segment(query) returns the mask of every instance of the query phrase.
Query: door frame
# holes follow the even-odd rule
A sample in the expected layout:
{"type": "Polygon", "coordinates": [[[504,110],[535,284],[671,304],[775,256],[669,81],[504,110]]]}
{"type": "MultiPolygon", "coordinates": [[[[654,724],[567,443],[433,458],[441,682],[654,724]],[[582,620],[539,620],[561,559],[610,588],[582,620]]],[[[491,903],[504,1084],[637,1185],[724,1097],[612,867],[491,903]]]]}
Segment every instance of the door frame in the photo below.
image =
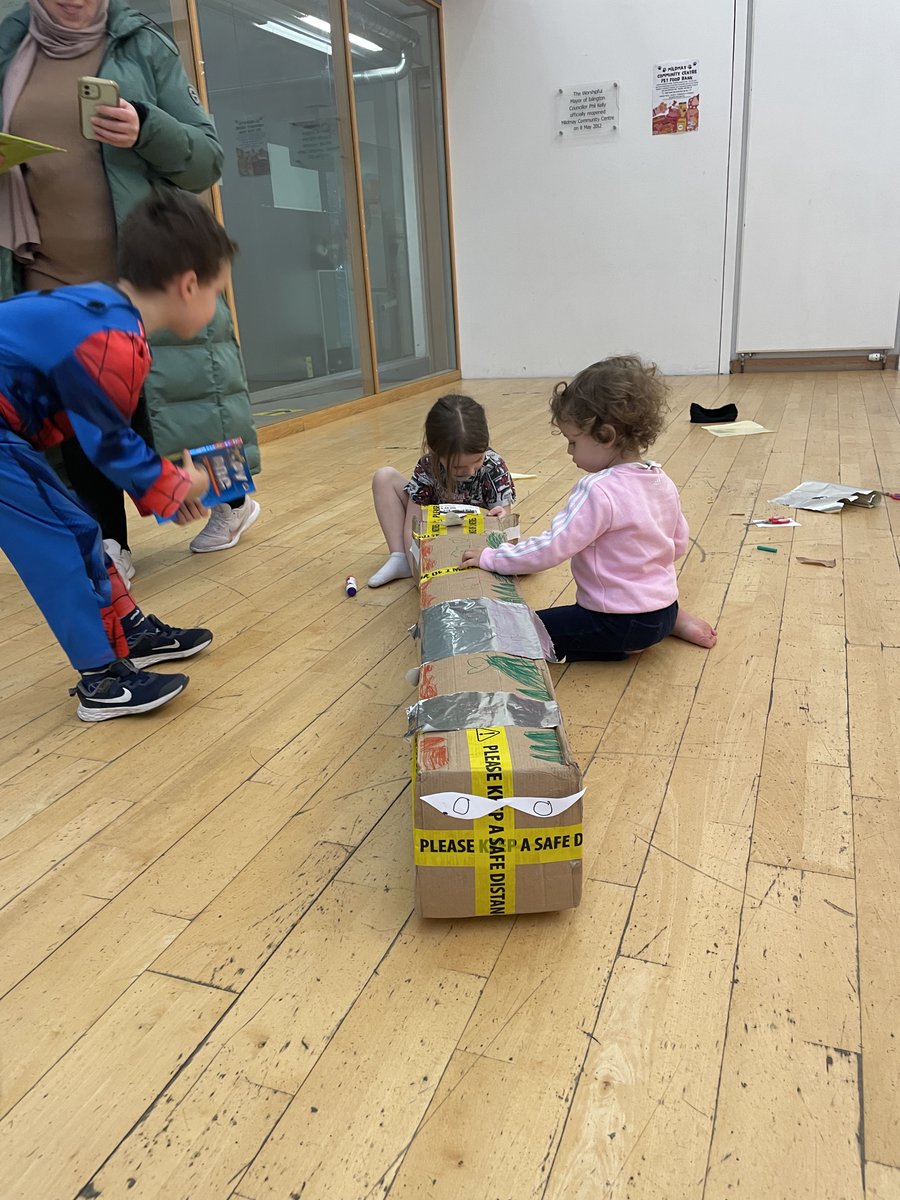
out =
{"type": "MultiPolygon", "coordinates": [[[[360,364],[364,394],[360,398],[328,407],[320,412],[300,415],[272,426],[264,426],[260,432],[278,430],[277,436],[322,422],[315,419],[339,408],[345,413],[371,408],[374,397],[384,403],[460,379],[459,317],[454,240],[446,84],[444,19],[441,5],[432,0],[419,0],[437,13],[443,145],[446,179],[450,277],[451,332],[457,367],[381,391],[374,320],[374,306],[370,278],[355,94],[353,84],[348,0],[327,0],[331,19],[337,117],[346,192],[357,199],[347,205],[348,236],[354,280],[360,285],[353,288],[360,364]]],[[[210,111],[197,0],[170,0],[174,25],[186,22],[187,40],[176,37],[186,67],[206,111],[210,111]]],[[[208,192],[209,202],[219,221],[225,223],[219,182],[208,192]]],[[[240,335],[233,285],[229,282],[226,297],[238,342],[240,335]]]]}
{"type": "Polygon", "coordinates": [[[752,47],[753,0],[733,0],[732,84],[726,195],[725,233],[723,253],[722,294],[718,359],[719,374],[729,374],[736,344],[737,310],[739,301],[744,190],[747,157],[746,132],[748,126],[750,62],[752,47]]]}

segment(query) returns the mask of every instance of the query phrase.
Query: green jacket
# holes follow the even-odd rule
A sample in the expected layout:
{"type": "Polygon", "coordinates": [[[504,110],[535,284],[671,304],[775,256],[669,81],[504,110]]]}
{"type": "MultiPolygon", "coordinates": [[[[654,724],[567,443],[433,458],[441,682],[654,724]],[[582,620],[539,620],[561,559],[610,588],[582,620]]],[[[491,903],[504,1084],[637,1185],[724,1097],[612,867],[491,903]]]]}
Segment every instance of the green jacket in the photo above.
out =
{"type": "MultiPolygon", "coordinates": [[[[131,208],[146,195],[154,184],[166,183],[200,194],[220,178],[224,154],[211,118],[201,106],[186,77],[175,44],[154,23],[119,0],[110,0],[107,48],[98,74],[116,80],[123,98],[147,107],[139,139],[131,150],[102,145],[103,160],[118,228],[131,208]]],[[[167,456],[179,454],[183,449],[238,436],[243,437],[252,470],[259,468],[259,452],[252,417],[245,373],[227,305],[221,300],[213,323],[195,339],[186,343],[163,331],[152,338],[153,366],[144,389],[157,452],[167,456]]],[[[29,10],[27,6],[0,23],[0,83],[28,28],[29,10]]],[[[0,291],[5,298],[20,289],[11,252],[0,248],[0,291]]],[[[78,103],[75,94],[67,102],[78,103]]]]}

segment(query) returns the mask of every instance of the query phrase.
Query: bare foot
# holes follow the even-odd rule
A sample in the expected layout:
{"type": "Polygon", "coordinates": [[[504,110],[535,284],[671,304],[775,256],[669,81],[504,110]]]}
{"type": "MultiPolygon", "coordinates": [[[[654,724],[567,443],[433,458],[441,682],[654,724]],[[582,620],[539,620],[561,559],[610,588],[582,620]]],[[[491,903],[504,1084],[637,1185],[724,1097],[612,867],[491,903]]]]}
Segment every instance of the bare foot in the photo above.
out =
{"type": "Polygon", "coordinates": [[[717,633],[707,621],[683,610],[679,609],[672,635],[705,648],[711,648],[715,646],[717,639],[717,633]]]}

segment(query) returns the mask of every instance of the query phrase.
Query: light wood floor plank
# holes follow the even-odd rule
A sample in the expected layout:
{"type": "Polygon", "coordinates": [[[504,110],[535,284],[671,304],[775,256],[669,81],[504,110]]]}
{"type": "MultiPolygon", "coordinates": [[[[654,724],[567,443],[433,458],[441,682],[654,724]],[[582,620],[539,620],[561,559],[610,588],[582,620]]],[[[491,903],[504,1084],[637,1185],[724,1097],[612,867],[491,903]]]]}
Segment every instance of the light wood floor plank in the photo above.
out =
{"type": "MultiPolygon", "coordinates": [[[[548,1199],[603,1196],[698,1197],[710,1142],[743,891],[718,877],[724,869],[737,870],[746,852],[751,814],[747,814],[744,825],[694,825],[695,835],[677,844],[680,854],[651,847],[622,944],[593,1034],[546,1192],[548,1199]]],[[[664,827],[677,822],[680,805],[676,792],[668,791],[659,821],[664,827]]]]}
{"type": "Polygon", "coordinates": [[[485,1178],[497,1179],[494,1188],[511,1197],[540,1194],[552,1161],[631,898],[630,889],[589,880],[581,909],[569,913],[522,918],[515,924],[411,1145],[401,1162],[389,1194],[401,1200],[412,1200],[426,1194],[437,1199],[483,1195],[485,1178]]]}
{"type": "MultiPolygon", "coordinates": [[[[572,913],[492,921],[421,922],[413,916],[408,743],[403,739],[418,592],[411,580],[345,597],[345,575],[364,581],[385,556],[368,483],[378,465],[412,466],[432,392],[265,445],[261,519],[233,552],[190,556],[190,531],[134,520],[137,600],[166,620],[214,628],[214,648],[190,663],[186,694],[150,718],[87,727],[74,719],[71,670],[8,564],[0,572],[0,1044],[3,1200],[74,1200],[78,1196],[228,1200],[446,1196],[610,1200],[740,1200],[900,1196],[900,986],[897,798],[900,794],[900,502],[828,515],[797,511],[798,527],[756,529],[749,520],[782,512],[768,501],[806,478],[900,489],[900,375],[813,372],[673,379],[667,425],[652,452],[679,485],[695,541],[679,567],[680,603],[718,626],[720,642],[711,654],[673,639],[624,664],[562,664],[552,669],[573,752],[586,770],[584,904],[572,913]],[[722,440],[689,423],[688,406],[732,403],[773,433],[722,440]],[[797,556],[834,558],[835,568],[799,564],[797,556]]],[[[464,383],[487,406],[494,445],[520,473],[518,511],[525,534],[544,530],[580,476],[547,423],[551,379],[464,383]]],[[[575,599],[567,565],[521,581],[534,608],[575,599]]]]}
{"type": "Polygon", "coordinates": [[[859,1000],[857,992],[854,882],[825,875],[753,865],[747,875],[747,888],[733,996],[705,1195],[772,1196],[774,1200],[861,1200],[863,1189],[857,1132],[859,1125],[859,1000]]]}
{"type": "Polygon", "coordinates": [[[900,813],[896,795],[890,799],[858,796],[854,796],[854,825],[857,871],[857,888],[860,994],[862,1010],[863,1084],[866,1157],[900,1170],[900,963],[900,939],[896,936],[900,923],[900,813]]]}
{"type": "Polygon", "coordinates": [[[286,1200],[301,1189],[308,1199],[364,1195],[389,1183],[396,1166],[417,1127],[484,985],[480,977],[447,970],[429,933],[413,925],[405,929],[388,959],[369,983],[239,1185],[254,1200],[272,1197],[286,1200]],[[370,1036],[374,1021],[382,1022],[385,1006],[392,1015],[378,1040],[370,1036]],[[344,1083],[352,1076],[356,1086],[349,1092],[344,1083]]]}
{"type": "Polygon", "coordinates": [[[98,1163],[114,1150],[158,1094],[161,1087],[212,1026],[229,1001],[225,993],[147,973],[135,981],[122,998],[56,1066],[0,1126],[5,1150],[0,1166],[0,1195],[53,1197],[74,1196],[87,1181],[98,1163]],[[45,1103],[49,1093],[54,1097],[52,1105],[45,1103]]]}
{"type": "Polygon", "coordinates": [[[0,1115],[9,1113],[29,1093],[35,1106],[47,1108],[47,1119],[51,1121],[53,1088],[40,1087],[39,1082],[82,1039],[185,926],[183,919],[140,907],[125,909],[108,905],[0,1000],[0,1038],[4,1067],[0,1080],[0,1115]]]}
{"type": "Polygon", "coordinates": [[[867,1200],[900,1200],[900,1169],[875,1162],[870,1161],[866,1163],[865,1172],[866,1193],[867,1200]]]}

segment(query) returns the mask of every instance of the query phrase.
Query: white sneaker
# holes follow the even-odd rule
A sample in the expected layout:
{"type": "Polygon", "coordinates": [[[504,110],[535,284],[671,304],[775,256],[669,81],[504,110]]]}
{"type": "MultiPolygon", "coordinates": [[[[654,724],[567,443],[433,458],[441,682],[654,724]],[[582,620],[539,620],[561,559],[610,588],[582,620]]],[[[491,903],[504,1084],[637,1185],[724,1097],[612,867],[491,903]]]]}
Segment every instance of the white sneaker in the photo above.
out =
{"type": "Polygon", "coordinates": [[[191,552],[202,553],[223,550],[235,546],[243,534],[257,519],[260,513],[260,505],[248,495],[241,507],[233,509],[227,504],[216,505],[211,510],[207,525],[190,543],[191,552]]]}
{"type": "Polygon", "coordinates": [[[113,562],[127,590],[131,591],[131,581],[136,574],[131,551],[124,548],[114,539],[105,539],[102,544],[105,552],[113,562]]]}

